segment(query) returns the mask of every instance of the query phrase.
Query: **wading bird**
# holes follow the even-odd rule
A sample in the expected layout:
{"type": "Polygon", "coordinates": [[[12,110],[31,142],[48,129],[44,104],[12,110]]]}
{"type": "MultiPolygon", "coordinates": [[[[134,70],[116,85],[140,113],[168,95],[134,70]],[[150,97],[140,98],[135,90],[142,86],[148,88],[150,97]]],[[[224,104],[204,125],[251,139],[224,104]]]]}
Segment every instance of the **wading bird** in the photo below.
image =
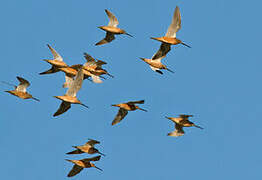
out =
{"type": "Polygon", "coordinates": [[[79,160],[73,160],[65,159],[68,161],[74,163],[74,165],[72,169],[70,171],[67,176],[70,177],[74,176],[79,173],[84,169],[82,168],[89,168],[93,167],[99,169],[97,170],[103,171],[103,170],[99,168],[89,161],[99,161],[101,157],[102,156],[96,156],[92,158],[88,158],[79,160]]]}
{"type": "Polygon", "coordinates": [[[102,82],[99,77],[102,75],[107,75],[113,78],[115,76],[113,76],[106,71],[106,70],[102,68],[102,65],[107,64],[107,63],[101,60],[97,60],[97,61],[90,55],[86,53],[84,53],[84,56],[87,61],[84,65],[84,69],[88,71],[92,74],[91,76],[93,80],[93,81],[97,83],[102,82]]]}
{"type": "Polygon", "coordinates": [[[133,36],[127,33],[126,32],[126,31],[117,27],[117,26],[119,23],[117,19],[111,12],[106,9],[105,10],[105,11],[109,18],[109,22],[107,26],[101,26],[97,28],[99,28],[105,31],[106,31],[106,37],[94,45],[102,45],[110,42],[114,40],[115,39],[114,35],[125,34],[129,36],[133,37],[133,36]]]}
{"type": "Polygon", "coordinates": [[[90,140],[83,145],[81,146],[71,146],[77,149],[76,150],[66,153],[67,154],[80,154],[84,153],[93,154],[97,153],[101,155],[105,156],[105,154],[101,153],[98,149],[94,148],[95,143],[96,144],[100,144],[100,142],[92,139],[88,139],[90,140]]]}
{"type": "Polygon", "coordinates": [[[166,55],[169,52],[171,48],[170,46],[172,45],[181,44],[190,48],[191,47],[180,40],[176,38],[176,33],[180,30],[181,26],[181,16],[180,11],[178,6],[177,6],[174,13],[171,25],[169,27],[165,35],[166,36],[156,38],[152,37],[150,38],[161,42],[163,42],[162,43],[158,51],[153,57],[152,59],[157,59],[161,57],[166,55]]]}
{"type": "Polygon", "coordinates": [[[62,67],[67,67],[67,65],[63,60],[63,59],[48,43],[47,45],[53,55],[54,59],[50,60],[46,59],[43,61],[45,61],[52,65],[51,69],[48,70],[44,72],[38,74],[42,75],[45,74],[50,74],[55,73],[61,70],[58,69],[62,67]]]}
{"type": "Polygon", "coordinates": [[[169,71],[173,73],[174,73],[174,72],[166,67],[166,65],[163,65],[161,62],[161,60],[166,56],[161,56],[163,57],[160,57],[156,59],[152,59],[140,58],[142,60],[148,64],[149,64],[149,65],[152,70],[161,74],[163,74],[162,70],[161,72],[160,69],[164,69],[169,71]]]}
{"type": "Polygon", "coordinates": [[[203,129],[202,127],[196,125],[192,122],[188,120],[189,117],[193,117],[193,115],[188,115],[183,114],[179,115],[179,117],[165,117],[168,119],[172,120],[175,124],[175,130],[172,132],[168,133],[168,136],[181,136],[185,134],[184,129],[183,131],[183,127],[191,127],[193,126],[198,128],[203,129]]]}
{"type": "MultiPolygon", "coordinates": [[[[77,73],[79,68],[83,66],[80,64],[75,64],[77,65],[68,66],[70,67],[59,68],[59,70],[65,73],[65,83],[63,84],[63,88],[68,88],[70,83],[72,82],[74,77],[75,77],[77,73]]],[[[89,78],[90,76],[91,78],[91,73],[83,68],[84,78],[83,78],[84,80],[89,78]]]]}
{"type": "Polygon", "coordinates": [[[116,104],[111,106],[119,107],[120,108],[118,112],[118,113],[113,121],[112,120],[112,125],[114,125],[120,122],[128,113],[128,111],[133,111],[138,109],[143,111],[147,112],[147,110],[141,108],[135,105],[136,104],[144,104],[144,100],[139,100],[141,101],[131,101],[126,103],[116,104]]]}
{"type": "Polygon", "coordinates": [[[41,101],[39,99],[35,98],[30,94],[26,92],[26,88],[31,85],[30,84],[27,80],[23,79],[25,78],[19,77],[17,76],[18,81],[19,79],[20,84],[17,86],[9,84],[10,83],[2,82],[8,84],[15,87],[15,90],[9,91],[4,91],[7,92],[22,99],[33,99],[37,101],[41,101]]]}
{"type": "Polygon", "coordinates": [[[71,105],[72,104],[79,104],[87,108],[89,107],[85,105],[79,101],[76,97],[77,92],[81,89],[84,76],[82,66],[78,71],[76,75],[74,80],[70,83],[69,82],[69,87],[65,95],[63,96],[53,96],[56,98],[62,100],[62,102],[59,108],[55,114],[52,116],[57,116],[65,112],[69,109],[70,109],[71,105]]]}

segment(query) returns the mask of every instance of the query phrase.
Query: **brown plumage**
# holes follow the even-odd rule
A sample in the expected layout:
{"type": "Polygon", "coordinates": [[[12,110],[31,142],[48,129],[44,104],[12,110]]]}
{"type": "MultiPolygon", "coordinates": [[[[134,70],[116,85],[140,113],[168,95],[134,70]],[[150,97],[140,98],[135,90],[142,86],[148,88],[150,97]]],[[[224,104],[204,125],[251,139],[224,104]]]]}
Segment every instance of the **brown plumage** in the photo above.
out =
{"type": "Polygon", "coordinates": [[[181,26],[181,14],[178,6],[177,6],[174,12],[174,13],[171,24],[170,25],[167,31],[165,36],[156,38],[152,37],[150,38],[161,42],[162,42],[160,47],[158,51],[153,57],[152,59],[157,59],[163,56],[167,56],[165,55],[170,51],[171,47],[171,45],[181,44],[190,48],[190,46],[184,43],[180,40],[176,38],[176,33],[180,30],[181,26]]]}
{"type": "Polygon", "coordinates": [[[88,139],[90,140],[83,145],[79,146],[72,146],[77,149],[76,150],[66,153],[67,154],[80,154],[84,153],[93,154],[97,153],[104,156],[106,155],[102,153],[101,152],[93,146],[96,144],[100,144],[100,142],[92,139],[88,139]]]}
{"type": "Polygon", "coordinates": [[[97,28],[99,28],[105,31],[106,31],[106,37],[94,45],[101,45],[106,44],[114,40],[115,38],[115,36],[113,35],[125,34],[129,36],[133,37],[133,36],[129,34],[124,30],[117,27],[117,26],[119,23],[117,19],[113,13],[112,13],[106,9],[105,10],[105,11],[109,18],[109,22],[107,26],[101,26],[97,28]]]}
{"type": "Polygon", "coordinates": [[[168,119],[172,120],[175,124],[175,131],[168,133],[168,136],[180,136],[184,135],[185,131],[184,133],[183,127],[191,127],[193,126],[198,128],[203,129],[202,127],[196,125],[192,122],[188,120],[189,117],[193,117],[193,115],[188,115],[182,114],[180,115],[178,116],[180,117],[165,117],[168,119]]]}
{"type": "Polygon", "coordinates": [[[84,53],[84,56],[87,61],[84,65],[84,69],[88,71],[92,74],[96,76],[107,75],[113,78],[113,76],[106,71],[106,70],[101,67],[106,64],[108,64],[105,61],[99,60],[96,61],[92,56],[86,53],[84,53]]]}
{"type": "Polygon", "coordinates": [[[126,103],[116,104],[111,106],[119,107],[120,108],[118,112],[118,113],[113,121],[112,120],[112,125],[114,125],[120,122],[128,113],[128,111],[133,111],[138,109],[143,111],[147,112],[147,110],[141,108],[135,105],[136,104],[144,104],[144,100],[139,100],[141,101],[131,101],[126,103]]]}
{"type": "MultiPolygon", "coordinates": [[[[26,88],[31,85],[30,84],[26,79],[25,79],[21,77],[19,77],[17,76],[18,81],[19,79],[20,84],[17,86],[14,85],[15,89],[15,90],[8,91],[4,91],[18,97],[22,99],[33,99],[37,101],[41,101],[39,99],[35,98],[30,94],[26,92],[26,88]]],[[[2,82],[8,84],[10,83],[2,82]]]]}
{"type": "Polygon", "coordinates": [[[77,92],[81,89],[84,75],[83,72],[83,68],[81,67],[78,71],[76,75],[74,81],[73,79],[72,83],[69,83],[69,87],[65,95],[63,96],[54,96],[54,97],[59,99],[63,101],[62,102],[59,108],[55,114],[52,116],[57,116],[65,112],[69,109],[70,109],[72,103],[73,104],[79,104],[84,106],[87,108],[89,107],[85,105],[79,101],[76,97],[77,92]]]}
{"type": "Polygon", "coordinates": [[[99,168],[89,161],[99,161],[101,157],[102,156],[96,156],[92,158],[87,158],[79,160],[73,160],[65,159],[68,161],[74,163],[74,165],[72,169],[70,171],[67,176],[70,177],[72,177],[79,173],[84,169],[82,168],[89,168],[93,167],[98,169],[98,170],[102,171],[103,170],[99,168]]]}
{"type": "Polygon", "coordinates": [[[51,69],[48,70],[43,72],[39,73],[41,75],[46,74],[50,74],[55,73],[60,71],[60,69],[58,68],[67,67],[67,64],[64,62],[62,57],[48,44],[47,45],[53,55],[54,59],[50,60],[46,59],[43,61],[45,61],[52,65],[51,69]]]}
{"type": "Polygon", "coordinates": [[[165,56],[163,56],[157,59],[152,60],[154,59],[139,58],[142,60],[148,64],[149,64],[149,65],[152,70],[161,74],[163,74],[162,70],[161,72],[160,69],[164,69],[169,71],[170,72],[174,73],[173,71],[166,67],[166,65],[162,64],[161,61],[165,56]]]}

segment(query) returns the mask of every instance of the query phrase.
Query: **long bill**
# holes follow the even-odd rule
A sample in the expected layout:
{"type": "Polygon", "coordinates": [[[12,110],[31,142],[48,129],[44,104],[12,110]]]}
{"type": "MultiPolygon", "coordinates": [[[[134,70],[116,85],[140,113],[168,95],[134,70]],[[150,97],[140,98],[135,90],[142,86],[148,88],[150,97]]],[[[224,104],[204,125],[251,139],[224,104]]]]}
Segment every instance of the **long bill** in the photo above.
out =
{"type": "Polygon", "coordinates": [[[143,111],[148,112],[148,111],[139,107],[138,108],[138,109],[143,111]]]}
{"type": "Polygon", "coordinates": [[[196,127],[200,129],[205,129],[197,125],[193,125],[196,127]]]}
{"type": "Polygon", "coordinates": [[[172,73],[174,73],[174,71],[170,70],[172,69],[166,68],[166,70],[172,73]]]}
{"type": "Polygon", "coordinates": [[[127,35],[131,37],[135,37],[133,36],[128,33],[124,33],[127,35]]]}
{"type": "Polygon", "coordinates": [[[97,153],[104,156],[106,156],[106,155],[100,152],[97,153]]]}
{"type": "Polygon", "coordinates": [[[87,108],[90,108],[86,105],[81,103],[81,105],[87,108]]]}
{"type": "Polygon", "coordinates": [[[104,171],[102,169],[96,166],[94,166],[95,168],[101,171],[104,171]]]}
{"type": "Polygon", "coordinates": [[[181,43],[181,44],[189,48],[190,48],[192,47],[182,42],[181,43]]]}
{"type": "Polygon", "coordinates": [[[32,99],[37,101],[40,102],[40,100],[36,98],[32,97],[32,99]]]}
{"type": "Polygon", "coordinates": [[[108,73],[106,74],[112,78],[114,78],[114,76],[108,73]]]}

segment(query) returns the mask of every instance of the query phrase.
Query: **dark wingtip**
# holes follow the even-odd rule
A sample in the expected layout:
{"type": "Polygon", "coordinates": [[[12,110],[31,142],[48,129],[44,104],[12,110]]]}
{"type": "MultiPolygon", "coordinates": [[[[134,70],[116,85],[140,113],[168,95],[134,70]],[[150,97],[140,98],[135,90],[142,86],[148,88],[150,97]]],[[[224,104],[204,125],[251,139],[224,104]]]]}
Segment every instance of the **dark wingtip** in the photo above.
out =
{"type": "Polygon", "coordinates": [[[156,70],[157,73],[158,71],[158,73],[163,75],[163,72],[159,70],[156,70]]]}

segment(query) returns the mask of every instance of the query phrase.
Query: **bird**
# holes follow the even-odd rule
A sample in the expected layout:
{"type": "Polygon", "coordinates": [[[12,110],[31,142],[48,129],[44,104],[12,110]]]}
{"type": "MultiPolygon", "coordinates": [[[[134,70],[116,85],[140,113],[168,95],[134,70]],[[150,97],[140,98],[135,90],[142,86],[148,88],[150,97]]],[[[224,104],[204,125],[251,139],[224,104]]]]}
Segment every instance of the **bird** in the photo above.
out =
{"type": "Polygon", "coordinates": [[[30,86],[30,83],[25,79],[21,77],[18,76],[16,77],[20,83],[18,86],[14,85],[12,85],[3,81],[2,82],[10,85],[15,87],[15,90],[8,91],[4,91],[18,97],[22,99],[32,99],[37,101],[41,101],[40,100],[34,97],[26,91],[26,88],[30,86]]]}
{"type": "Polygon", "coordinates": [[[175,129],[174,131],[167,134],[169,136],[181,136],[185,134],[184,129],[183,131],[183,127],[191,127],[193,126],[198,128],[203,129],[203,128],[197,125],[196,125],[192,122],[188,120],[189,117],[193,117],[193,115],[180,114],[179,117],[165,117],[168,119],[172,120],[175,124],[175,129]]]}
{"type": "Polygon", "coordinates": [[[43,72],[39,73],[40,75],[49,74],[55,73],[60,71],[59,68],[63,67],[67,67],[68,65],[64,62],[62,57],[48,44],[47,45],[53,55],[54,59],[48,60],[50,59],[44,59],[44,61],[45,61],[52,65],[51,69],[48,70],[43,72]]]}
{"type": "MultiPolygon", "coordinates": [[[[63,88],[68,88],[70,83],[71,83],[73,79],[76,75],[78,71],[78,69],[83,65],[79,64],[76,64],[71,66],[60,68],[59,69],[59,70],[65,73],[65,83],[63,84],[63,88]]],[[[84,76],[84,80],[89,78],[90,76],[91,78],[91,73],[88,71],[84,69],[83,70],[84,76]]]]}
{"type": "Polygon", "coordinates": [[[163,57],[160,57],[156,59],[152,59],[140,58],[142,60],[148,64],[149,64],[149,65],[152,70],[161,74],[163,74],[163,72],[159,70],[161,69],[165,69],[169,71],[170,72],[174,73],[174,72],[161,63],[161,60],[166,56],[161,56],[163,57]]]}
{"type": "Polygon", "coordinates": [[[99,76],[104,75],[104,74],[110,76],[111,78],[115,77],[113,75],[109,74],[106,70],[102,68],[102,65],[107,64],[107,63],[101,60],[97,60],[97,61],[90,55],[86,53],[84,53],[84,56],[87,61],[84,65],[84,69],[90,72],[92,77],[93,79],[96,78],[92,76],[92,75],[97,76],[98,76],[99,79],[99,76]]]}
{"type": "Polygon", "coordinates": [[[80,160],[74,160],[64,159],[67,161],[74,163],[74,166],[73,167],[68,174],[67,177],[72,177],[76,175],[82,171],[84,167],[85,168],[89,168],[93,167],[101,171],[103,171],[103,170],[96,166],[94,166],[96,165],[90,162],[91,161],[99,161],[101,157],[102,156],[94,156],[96,157],[82,159],[80,160]]]}
{"type": "Polygon", "coordinates": [[[170,46],[172,45],[181,44],[187,47],[191,48],[191,47],[183,42],[179,39],[176,38],[176,33],[180,30],[181,26],[181,16],[180,11],[178,6],[176,6],[172,20],[172,21],[165,35],[166,36],[154,38],[156,37],[152,37],[150,38],[161,42],[162,42],[160,47],[156,54],[154,55],[152,59],[157,59],[160,57],[164,56],[169,52],[171,48],[170,46]]]}
{"type": "Polygon", "coordinates": [[[105,154],[101,153],[98,149],[94,148],[95,143],[96,144],[100,144],[100,142],[92,139],[88,139],[90,140],[83,145],[81,146],[71,146],[77,149],[76,150],[66,153],[67,154],[80,154],[84,153],[93,154],[97,153],[101,155],[105,156],[105,154]]]}
{"type": "Polygon", "coordinates": [[[99,26],[98,28],[102,29],[102,30],[106,31],[106,37],[94,45],[101,45],[106,44],[114,40],[115,38],[115,36],[113,35],[125,34],[131,37],[133,37],[133,36],[129,34],[124,30],[117,27],[117,26],[119,23],[117,19],[114,14],[109,11],[110,10],[105,9],[105,11],[107,15],[109,18],[109,22],[107,26],[99,26]]]}
{"type": "Polygon", "coordinates": [[[60,105],[59,109],[55,112],[53,116],[57,116],[65,112],[69,109],[70,109],[72,103],[73,104],[79,104],[87,108],[89,107],[79,101],[76,97],[77,92],[81,89],[84,76],[83,70],[82,66],[78,71],[76,75],[74,80],[69,84],[69,87],[65,95],[63,96],[53,96],[56,98],[62,100],[62,102],[60,105]]]}
{"type": "Polygon", "coordinates": [[[144,100],[139,100],[141,101],[130,101],[125,103],[110,105],[113,106],[118,107],[120,108],[116,116],[112,122],[112,125],[114,125],[120,122],[128,113],[128,111],[133,111],[138,109],[143,111],[147,112],[147,110],[141,108],[135,105],[136,104],[144,104],[144,100]]]}

